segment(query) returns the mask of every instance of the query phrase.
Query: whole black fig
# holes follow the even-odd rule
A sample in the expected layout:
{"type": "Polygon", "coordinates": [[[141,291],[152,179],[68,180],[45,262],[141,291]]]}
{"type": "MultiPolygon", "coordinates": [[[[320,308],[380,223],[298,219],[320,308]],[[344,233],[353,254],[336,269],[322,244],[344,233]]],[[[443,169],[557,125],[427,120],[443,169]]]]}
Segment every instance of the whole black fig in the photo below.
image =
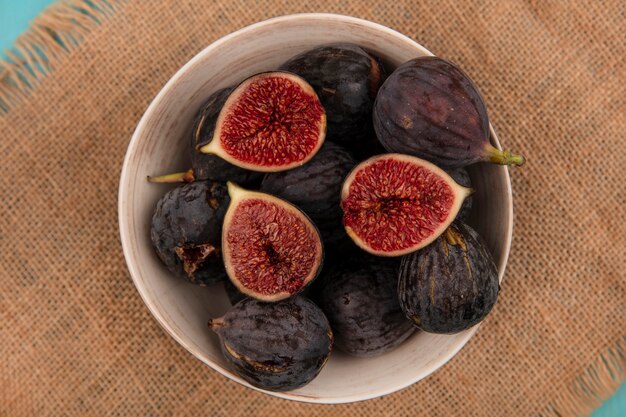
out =
{"type": "Polygon", "coordinates": [[[353,356],[368,357],[380,355],[395,348],[416,331],[410,320],[405,317],[400,307],[397,294],[398,269],[399,261],[365,255],[361,255],[338,265],[324,275],[317,301],[329,320],[334,333],[337,348],[353,356]]]}
{"type": "Polygon", "coordinates": [[[151,240],[157,254],[170,271],[179,277],[183,277],[193,283],[201,285],[212,285],[223,280],[226,276],[221,254],[221,236],[223,220],[230,200],[225,186],[217,182],[199,181],[182,185],[166,193],[158,202],[152,218],[151,229],[151,240]]]}
{"type": "Polygon", "coordinates": [[[297,55],[283,64],[280,69],[298,74],[309,82],[316,91],[327,114],[327,139],[343,145],[356,154],[361,153],[361,148],[368,148],[367,140],[374,137],[371,119],[374,100],[384,77],[384,70],[378,59],[357,45],[344,43],[322,46],[297,55]]]}
{"type": "Polygon", "coordinates": [[[433,244],[402,258],[399,275],[398,292],[401,307],[407,317],[411,319],[417,327],[425,331],[435,333],[455,333],[469,328],[484,319],[496,302],[499,290],[498,272],[494,262],[481,238],[473,229],[461,222],[455,222],[433,244]]]}
{"type": "Polygon", "coordinates": [[[377,95],[373,113],[374,126],[378,139],[388,151],[413,155],[430,161],[443,168],[463,167],[479,161],[486,161],[499,164],[510,164],[519,165],[524,162],[524,157],[494,148],[489,141],[490,133],[486,107],[478,90],[469,77],[452,63],[436,57],[420,57],[403,63],[387,78],[377,95]]]}
{"type": "Polygon", "coordinates": [[[281,197],[293,203],[305,212],[313,221],[320,231],[325,244],[332,244],[347,236],[342,226],[342,212],[340,206],[340,195],[343,182],[346,176],[355,165],[355,161],[348,152],[338,145],[326,142],[316,156],[308,163],[298,168],[283,172],[266,174],[261,184],[261,191],[281,197]]]}
{"type": "Polygon", "coordinates": [[[277,391],[286,391],[298,388],[308,383],[316,377],[328,359],[332,349],[333,335],[327,319],[319,308],[311,301],[301,296],[297,296],[290,299],[273,303],[267,303],[248,298],[237,303],[222,318],[209,320],[209,327],[219,336],[224,357],[229,362],[236,373],[251,384],[262,389],[277,391]]]}

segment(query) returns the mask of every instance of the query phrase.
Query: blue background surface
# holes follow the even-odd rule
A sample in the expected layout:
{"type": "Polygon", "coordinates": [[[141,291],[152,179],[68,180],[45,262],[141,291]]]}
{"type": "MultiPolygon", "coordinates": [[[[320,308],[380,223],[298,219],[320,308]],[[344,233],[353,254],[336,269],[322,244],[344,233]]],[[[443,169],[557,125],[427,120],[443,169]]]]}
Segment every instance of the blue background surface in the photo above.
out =
{"type": "MultiPolygon", "coordinates": [[[[0,0],[0,51],[8,48],[13,44],[21,32],[27,29],[31,20],[37,16],[46,6],[54,2],[54,0],[0,0]]],[[[598,409],[594,413],[591,417],[626,417],[626,383],[624,383],[612,398],[607,401],[598,409]]],[[[0,55],[4,56],[3,51],[0,55]]]]}
{"type": "Polygon", "coordinates": [[[21,32],[27,29],[30,22],[35,17],[49,4],[53,3],[54,0],[0,0],[0,49],[2,51],[12,45],[21,32]]]}

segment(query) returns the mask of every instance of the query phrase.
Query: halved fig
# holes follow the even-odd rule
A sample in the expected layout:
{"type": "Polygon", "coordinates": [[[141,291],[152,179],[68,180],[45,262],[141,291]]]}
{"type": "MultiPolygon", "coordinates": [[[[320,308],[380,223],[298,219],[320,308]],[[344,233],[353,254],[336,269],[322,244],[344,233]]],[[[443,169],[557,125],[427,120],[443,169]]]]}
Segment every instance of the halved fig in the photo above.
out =
{"type": "Polygon", "coordinates": [[[228,276],[237,289],[250,297],[269,302],[285,299],[300,292],[313,280],[317,277],[323,261],[323,247],[318,230],[307,216],[295,206],[277,197],[264,193],[245,190],[230,182],[227,186],[231,201],[225,216],[222,234],[222,242],[223,258],[228,276]]]}
{"type": "Polygon", "coordinates": [[[346,179],[342,188],[341,205],[344,213],[343,220],[346,231],[356,244],[366,251],[379,256],[400,256],[414,251],[426,246],[438,237],[450,224],[456,216],[465,198],[471,193],[470,189],[458,185],[445,171],[430,163],[415,157],[399,154],[385,154],[370,158],[356,166],[346,179]]]}
{"type": "Polygon", "coordinates": [[[233,90],[224,104],[219,114],[212,139],[209,143],[198,148],[200,152],[216,155],[239,167],[262,172],[274,172],[286,170],[303,165],[317,153],[324,141],[326,133],[326,115],[318,97],[313,89],[302,77],[286,72],[267,72],[250,77],[233,90]]]}

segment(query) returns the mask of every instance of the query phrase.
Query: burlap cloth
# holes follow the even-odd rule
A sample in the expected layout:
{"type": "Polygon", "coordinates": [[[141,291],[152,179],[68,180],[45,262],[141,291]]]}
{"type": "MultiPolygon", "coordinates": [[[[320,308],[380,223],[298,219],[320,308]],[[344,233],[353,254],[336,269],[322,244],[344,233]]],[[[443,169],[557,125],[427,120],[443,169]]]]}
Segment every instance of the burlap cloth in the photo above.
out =
{"type": "Polygon", "coordinates": [[[197,415],[224,416],[563,416],[588,414],[624,380],[626,312],[625,256],[626,240],[625,76],[624,5],[621,1],[602,2],[485,0],[474,4],[452,1],[309,1],[305,6],[277,0],[241,1],[189,1],[72,3],[88,10],[87,14],[60,7],[44,15],[20,43],[22,61],[32,62],[23,49],[36,42],[49,58],[29,68],[6,64],[0,90],[0,279],[0,416],[197,415]],[[311,11],[335,12],[370,19],[397,29],[464,67],[479,85],[504,145],[527,156],[527,165],[512,170],[515,208],[514,240],[503,289],[496,308],[470,343],[441,370],[404,391],[362,403],[333,406],[303,404],[274,398],[239,386],[198,361],[166,334],[153,319],[135,289],[124,262],[117,228],[117,187],[123,156],[136,124],[153,97],[178,68],[213,40],[241,27],[272,16],[311,11]],[[50,29],[66,44],[63,48],[50,43],[50,29]]]}

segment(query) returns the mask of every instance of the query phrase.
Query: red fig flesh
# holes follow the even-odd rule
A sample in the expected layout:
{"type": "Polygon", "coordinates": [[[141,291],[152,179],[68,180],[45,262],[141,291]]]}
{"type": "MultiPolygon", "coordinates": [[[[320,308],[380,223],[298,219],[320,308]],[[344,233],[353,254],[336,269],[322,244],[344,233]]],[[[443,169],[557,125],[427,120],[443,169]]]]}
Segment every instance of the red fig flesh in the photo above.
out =
{"type": "Polygon", "coordinates": [[[296,207],[286,201],[268,194],[245,190],[229,182],[228,187],[231,202],[225,217],[222,235],[223,254],[226,270],[232,282],[242,293],[263,301],[276,301],[287,298],[298,293],[318,275],[323,260],[323,249],[319,233],[308,217],[296,207]]]}
{"type": "Polygon", "coordinates": [[[342,193],[343,222],[348,234],[358,246],[370,253],[381,256],[400,256],[417,250],[427,245],[437,238],[454,220],[466,196],[470,194],[471,190],[458,185],[447,173],[431,163],[412,156],[397,154],[384,154],[369,159],[356,166],[344,182],[342,193]]]}
{"type": "Polygon", "coordinates": [[[207,144],[199,148],[199,152],[213,154],[239,167],[262,172],[272,172],[281,171],[301,166],[313,157],[323,144],[326,133],[326,114],[313,88],[301,77],[285,72],[269,72],[256,75],[244,81],[231,93],[220,112],[212,140],[207,144]]]}

